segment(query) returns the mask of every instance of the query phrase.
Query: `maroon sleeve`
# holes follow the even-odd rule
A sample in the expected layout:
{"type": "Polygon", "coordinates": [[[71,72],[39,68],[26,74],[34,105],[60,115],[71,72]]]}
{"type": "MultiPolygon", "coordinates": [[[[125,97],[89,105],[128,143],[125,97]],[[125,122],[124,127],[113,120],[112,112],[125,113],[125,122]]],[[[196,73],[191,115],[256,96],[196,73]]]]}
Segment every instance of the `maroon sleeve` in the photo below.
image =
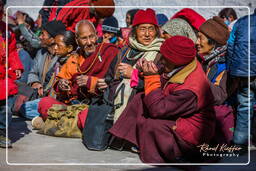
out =
{"type": "Polygon", "coordinates": [[[156,89],[150,93],[144,98],[144,102],[147,107],[150,117],[154,118],[163,119],[174,119],[183,116],[191,114],[197,111],[197,97],[192,91],[188,90],[180,90],[168,95],[164,95],[161,89],[156,89]]]}

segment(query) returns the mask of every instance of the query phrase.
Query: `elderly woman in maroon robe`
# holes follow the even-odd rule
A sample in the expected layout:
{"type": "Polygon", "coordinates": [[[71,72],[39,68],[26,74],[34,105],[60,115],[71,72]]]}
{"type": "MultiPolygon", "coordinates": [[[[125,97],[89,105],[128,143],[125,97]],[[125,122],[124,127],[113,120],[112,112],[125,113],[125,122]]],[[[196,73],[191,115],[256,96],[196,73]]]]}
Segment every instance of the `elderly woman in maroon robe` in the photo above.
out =
{"type": "Polygon", "coordinates": [[[137,94],[128,105],[120,117],[110,130],[110,133],[117,137],[128,141],[135,145],[139,150],[139,154],[142,161],[148,163],[179,162],[180,158],[192,151],[197,150],[197,146],[209,142],[214,133],[215,123],[215,116],[212,108],[213,96],[212,96],[209,83],[200,64],[195,57],[196,51],[193,41],[183,36],[175,36],[166,40],[161,46],[160,51],[162,55],[161,62],[163,65],[163,74],[159,74],[160,71],[154,63],[145,60],[139,64],[143,71],[145,88],[145,92],[137,94]]]}

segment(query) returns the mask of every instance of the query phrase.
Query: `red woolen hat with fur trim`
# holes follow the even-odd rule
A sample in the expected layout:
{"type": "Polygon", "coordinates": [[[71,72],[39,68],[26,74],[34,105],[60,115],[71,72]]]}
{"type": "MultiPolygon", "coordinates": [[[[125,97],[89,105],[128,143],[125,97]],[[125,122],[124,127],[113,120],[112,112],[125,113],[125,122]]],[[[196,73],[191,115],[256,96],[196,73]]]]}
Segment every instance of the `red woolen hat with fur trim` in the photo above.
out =
{"type": "Polygon", "coordinates": [[[194,60],[196,55],[196,50],[194,42],[190,39],[184,36],[174,36],[170,38],[165,40],[163,44],[162,44],[160,48],[160,52],[163,56],[165,58],[171,63],[177,66],[180,66],[188,64],[194,60]]]}
{"type": "Polygon", "coordinates": [[[149,8],[145,10],[140,10],[135,14],[134,19],[132,25],[133,27],[140,24],[153,24],[157,26],[158,26],[155,12],[153,9],[149,8]]]}

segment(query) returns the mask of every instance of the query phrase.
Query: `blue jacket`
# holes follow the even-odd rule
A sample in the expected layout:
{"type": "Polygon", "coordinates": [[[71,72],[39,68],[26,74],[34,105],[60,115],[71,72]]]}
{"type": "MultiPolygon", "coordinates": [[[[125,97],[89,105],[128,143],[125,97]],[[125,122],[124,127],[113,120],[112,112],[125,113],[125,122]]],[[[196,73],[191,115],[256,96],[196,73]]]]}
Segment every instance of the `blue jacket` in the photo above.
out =
{"type": "MultiPolygon", "coordinates": [[[[248,36],[249,38],[248,29],[248,23],[249,17],[247,16],[243,16],[245,17],[240,18],[235,24],[229,38],[228,43],[228,55],[227,59],[228,69],[230,73],[232,76],[241,77],[247,77],[248,75],[248,68],[249,70],[248,61],[248,55],[249,41],[248,36]]],[[[255,8],[254,13],[255,14],[250,15],[250,72],[251,76],[256,76],[256,10],[255,8]]]]}

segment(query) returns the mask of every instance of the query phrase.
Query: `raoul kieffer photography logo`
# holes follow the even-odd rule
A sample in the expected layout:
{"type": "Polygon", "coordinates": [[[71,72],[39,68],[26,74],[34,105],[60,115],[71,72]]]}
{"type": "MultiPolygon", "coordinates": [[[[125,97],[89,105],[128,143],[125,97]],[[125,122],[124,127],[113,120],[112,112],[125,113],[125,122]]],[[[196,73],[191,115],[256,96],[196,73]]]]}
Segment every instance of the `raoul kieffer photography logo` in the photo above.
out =
{"type": "Polygon", "coordinates": [[[208,144],[205,143],[197,146],[199,148],[200,152],[203,156],[210,157],[216,156],[217,157],[239,157],[239,151],[243,149],[242,148],[235,145],[229,146],[231,145],[225,144],[216,144],[218,145],[211,146],[208,144]]]}

